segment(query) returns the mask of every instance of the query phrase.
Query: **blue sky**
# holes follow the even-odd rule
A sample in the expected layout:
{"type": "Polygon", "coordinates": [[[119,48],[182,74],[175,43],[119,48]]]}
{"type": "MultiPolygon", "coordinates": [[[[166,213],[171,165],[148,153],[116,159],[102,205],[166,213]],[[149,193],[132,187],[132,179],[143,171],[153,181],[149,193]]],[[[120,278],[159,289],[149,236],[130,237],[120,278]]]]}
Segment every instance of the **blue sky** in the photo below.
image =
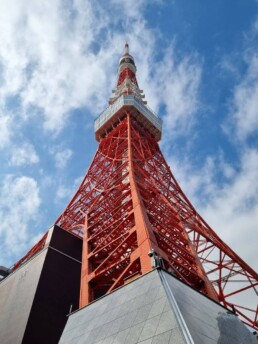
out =
{"type": "Polygon", "coordinates": [[[75,192],[93,157],[97,144],[94,138],[93,121],[107,106],[107,102],[116,83],[118,62],[126,39],[130,45],[130,50],[136,61],[138,83],[145,93],[148,104],[164,121],[162,150],[173,172],[186,194],[199,212],[223,239],[248,263],[257,270],[258,218],[258,2],[250,0],[211,1],[207,0],[189,1],[182,0],[166,1],[89,1],[85,0],[69,1],[34,1],[3,0],[0,4],[0,238],[0,265],[10,266],[26,252],[55,221],[75,192]]]}

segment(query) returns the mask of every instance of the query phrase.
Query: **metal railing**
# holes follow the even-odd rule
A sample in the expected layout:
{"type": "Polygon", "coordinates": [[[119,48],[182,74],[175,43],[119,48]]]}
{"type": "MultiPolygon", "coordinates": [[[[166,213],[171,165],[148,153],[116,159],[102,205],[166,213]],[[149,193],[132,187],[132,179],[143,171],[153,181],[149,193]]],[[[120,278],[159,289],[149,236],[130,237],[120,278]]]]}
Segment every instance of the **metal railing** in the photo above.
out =
{"type": "Polygon", "coordinates": [[[136,97],[132,95],[121,95],[116,101],[100,114],[98,118],[97,117],[94,123],[94,129],[96,133],[108,120],[112,118],[114,114],[118,112],[122,107],[126,105],[133,106],[150,122],[160,131],[162,131],[162,120],[147,106],[139,99],[136,97]]]}

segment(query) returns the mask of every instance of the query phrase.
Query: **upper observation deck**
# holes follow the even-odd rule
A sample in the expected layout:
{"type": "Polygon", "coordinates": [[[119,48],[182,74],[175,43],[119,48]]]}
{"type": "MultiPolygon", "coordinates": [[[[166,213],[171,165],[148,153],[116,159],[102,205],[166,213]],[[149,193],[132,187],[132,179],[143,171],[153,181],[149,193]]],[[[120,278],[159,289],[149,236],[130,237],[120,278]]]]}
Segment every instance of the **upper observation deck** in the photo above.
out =
{"type": "Polygon", "coordinates": [[[154,137],[158,142],[161,138],[162,130],[162,120],[140,99],[134,95],[120,95],[105,111],[101,113],[99,117],[95,121],[94,125],[95,137],[98,142],[103,138],[118,124],[120,120],[124,118],[128,113],[132,116],[146,128],[154,137]]]}

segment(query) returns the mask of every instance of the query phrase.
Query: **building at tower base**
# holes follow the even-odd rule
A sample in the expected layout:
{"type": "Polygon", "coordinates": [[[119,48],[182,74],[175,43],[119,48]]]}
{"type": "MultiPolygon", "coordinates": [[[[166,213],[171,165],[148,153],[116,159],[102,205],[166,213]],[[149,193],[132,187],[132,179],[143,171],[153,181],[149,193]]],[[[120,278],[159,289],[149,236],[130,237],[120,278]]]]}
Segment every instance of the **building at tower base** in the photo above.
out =
{"type": "Polygon", "coordinates": [[[33,343],[38,344],[56,344],[59,340],[67,320],[67,315],[72,304],[74,309],[78,308],[79,298],[81,263],[82,243],[81,239],[63,230],[56,225],[48,231],[46,242],[43,249],[0,282],[0,344],[29,344],[33,343]]]}
{"type": "Polygon", "coordinates": [[[189,343],[204,344],[223,344],[258,343],[254,336],[238,318],[234,313],[229,311],[214,301],[190,287],[172,275],[158,268],[127,284],[70,315],[59,343],[64,344],[76,343],[81,344],[120,344],[132,344],[136,343],[149,344],[166,344],[170,343],[179,344],[189,343]]]}

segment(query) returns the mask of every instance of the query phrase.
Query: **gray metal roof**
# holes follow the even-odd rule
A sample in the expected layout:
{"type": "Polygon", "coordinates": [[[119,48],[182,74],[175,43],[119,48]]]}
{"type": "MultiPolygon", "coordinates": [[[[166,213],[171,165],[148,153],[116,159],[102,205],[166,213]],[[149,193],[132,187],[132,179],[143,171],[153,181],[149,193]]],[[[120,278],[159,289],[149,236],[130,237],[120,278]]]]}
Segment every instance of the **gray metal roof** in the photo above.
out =
{"type": "Polygon", "coordinates": [[[257,342],[254,337],[243,324],[239,321],[237,317],[218,304],[196,291],[164,271],[153,270],[153,271],[135,280],[70,315],[59,344],[77,343],[115,344],[119,343],[124,344],[140,343],[145,344],[155,343],[162,344],[168,343],[181,344],[185,343],[208,344],[228,344],[253,343],[257,342]]]}

